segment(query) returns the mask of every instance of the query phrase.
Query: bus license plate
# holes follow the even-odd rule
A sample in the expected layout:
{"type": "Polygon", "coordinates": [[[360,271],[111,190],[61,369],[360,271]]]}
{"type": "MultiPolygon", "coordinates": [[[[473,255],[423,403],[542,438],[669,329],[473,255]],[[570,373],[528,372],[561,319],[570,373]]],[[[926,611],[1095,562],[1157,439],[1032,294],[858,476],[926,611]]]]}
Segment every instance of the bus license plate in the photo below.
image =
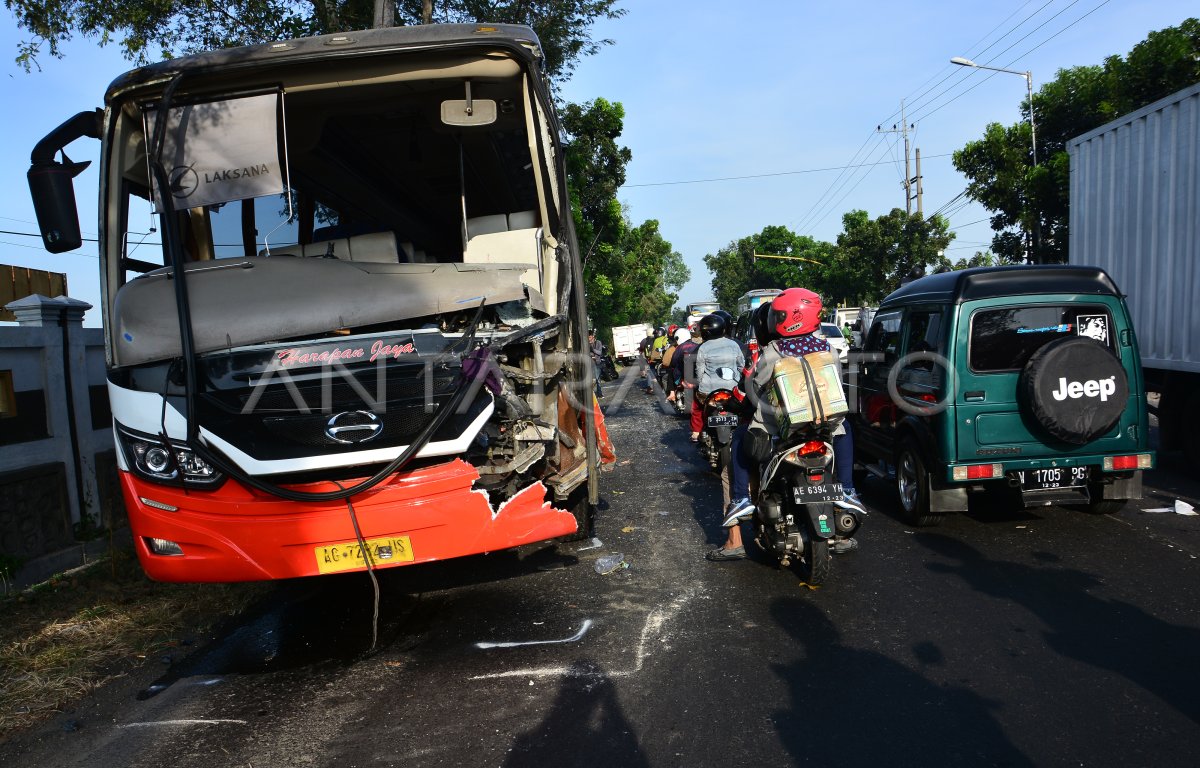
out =
{"type": "Polygon", "coordinates": [[[315,554],[319,573],[324,574],[367,568],[365,553],[369,553],[372,565],[376,567],[384,567],[404,562],[413,562],[414,555],[408,535],[365,539],[366,550],[356,541],[316,547],[315,554]]]}
{"type": "Polygon", "coordinates": [[[1088,477],[1088,467],[1054,467],[1048,468],[1018,471],[1017,475],[1023,489],[1028,490],[1039,490],[1081,486],[1086,484],[1088,477]]]}
{"type": "Polygon", "coordinates": [[[736,414],[726,413],[720,413],[708,416],[708,426],[713,427],[727,426],[734,427],[738,426],[738,418],[736,414]]]}
{"type": "Polygon", "coordinates": [[[797,485],[793,487],[794,502],[799,503],[833,502],[843,498],[843,486],[839,483],[825,483],[813,485],[797,485]]]}

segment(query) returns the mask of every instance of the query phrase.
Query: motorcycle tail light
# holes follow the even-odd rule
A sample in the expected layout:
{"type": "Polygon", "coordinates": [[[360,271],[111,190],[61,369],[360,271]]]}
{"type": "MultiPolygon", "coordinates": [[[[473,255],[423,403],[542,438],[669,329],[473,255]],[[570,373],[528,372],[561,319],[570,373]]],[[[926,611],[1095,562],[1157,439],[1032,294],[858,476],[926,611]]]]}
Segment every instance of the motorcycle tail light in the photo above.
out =
{"type": "Polygon", "coordinates": [[[716,403],[726,401],[731,399],[732,393],[728,391],[722,390],[717,392],[716,392],[709,396],[709,401],[716,403]]]}
{"type": "Polygon", "coordinates": [[[823,474],[809,474],[808,477],[810,484],[819,484],[823,482],[823,474]]]}
{"type": "Polygon", "coordinates": [[[805,443],[799,447],[798,452],[799,456],[811,456],[824,454],[826,449],[824,442],[814,440],[805,443]]]}

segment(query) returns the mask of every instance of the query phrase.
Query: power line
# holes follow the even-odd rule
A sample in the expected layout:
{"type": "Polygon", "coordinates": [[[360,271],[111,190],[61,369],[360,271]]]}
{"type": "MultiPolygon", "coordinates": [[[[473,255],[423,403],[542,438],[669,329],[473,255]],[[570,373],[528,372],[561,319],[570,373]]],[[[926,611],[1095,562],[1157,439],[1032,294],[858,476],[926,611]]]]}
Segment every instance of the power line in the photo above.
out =
{"type": "MultiPolygon", "coordinates": [[[[864,181],[870,173],[864,173],[840,198],[826,206],[822,206],[821,213],[814,218],[808,228],[805,234],[826,218],[831,212],[837,209],[840,204],[864,181]]],[[[884,145],[884,151],[887,152],[886,142],[880,142],[884,145]]]]}
{"type": "MultiPolygon", "coordinates": [[[[817,209],[822,200],[828,199],[831,190],[838,184],[845,174],[845,168],[818,197],[811,208],[793,225],[793,229],[797,230],[801,229],[800,224],[807,222],[817,209]]],[[[854,163],[873,138],[878,138],[877,131],[871,131],[849,161],[850,165],[854,163]]]]}
{"type": "MultiPolygon", "coordinates": [[[[1056,37],[1082,21],[1112,1],[1110,0],[1103,0],[1100,4],[1023,53],[1017,56],[1003,66],[1009,68],[1034,51],[1048,43],[1056,37]]],[[[922,114],[919,119],[925,119],[968,93],[1000,73],[990,72],[987,75],[970,87],[929,111],[922,114]]],[[[1045,25],[1044,23],[1007,48],[1001,54],[1007,51],[1045,25]]],[[[1074,0],[1073,2],[1046,22],[1046,24],[1080,1],[1074,0]]],[[[938,95],[944,95],[961,83],[955,85],[938,95]]],[[[997,60],[995,58],[986,63],[990,64],[997,60]]]]}
{"type": "MultiPolygon", "coordinates": [[[[754,179],[793,175],[797,175],[831,171],[862,168],[874,165],[886,165],[888,161],[853,165],[837,166],[781,172],[699,179],[629,184],[623,185],[623,188],[638,187],[646,187],[706,183],[725,181],[754,179]]],[[[953,153],[936,154],[928,157],[947,157],[953,153]]]]}
{"type": "MultiPolygon", "coordinates": [[[[974,58],[982,54],[1005,38],[1014,33],[1053,2],[1055,0],[1049,0],[1031,14],[1023,19],[1012,28],[983,49],[971,54],[974,58]]],[[[913,92],[920,90],[924,85],[941,73],[949,70],[951,73],[923,92],[912,101],[917,105],[923,97],[939,85],[952,77],[960,68],[954,65],[946,65],[943,69],[926,80],[922,85],[915,88],[913,92]]],[[[981,43],[1034,0],[1028,0],[972,46],[968,47],[968,53],[972,47],[981,43]]],[[[885,123],[900,113],[896,111],[880,122],[885,123]]],[[[912,96],[912,92],[904,98],[908,99],[912,96]]]]}
{"type": "Polygon", "coordinates": [[[949,228],[948,231],[955,231],[969,226],[987,221],[990,221],[991,217],[986,217],[981,219],[954,227],[949,228]]]}

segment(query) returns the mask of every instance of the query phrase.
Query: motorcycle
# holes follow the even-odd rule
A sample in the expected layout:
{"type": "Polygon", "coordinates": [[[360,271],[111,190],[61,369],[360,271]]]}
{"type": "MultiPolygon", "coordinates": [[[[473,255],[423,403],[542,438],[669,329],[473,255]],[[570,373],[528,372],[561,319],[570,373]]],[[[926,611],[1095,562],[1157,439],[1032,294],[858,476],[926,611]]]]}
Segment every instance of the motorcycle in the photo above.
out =
{"type": "Polygon", "coordinates": [[[763,550],[776,556],[783,568],[797,560],[804,581],[812,586],[819,586],[829,579],[832,571],[831,541],[837,536],[851,537],[861,522],[853,511],[835,508],[833,503],[843,497],[842,485],[835,480],[831,429],[806,431],[778,443],[771,458],[761,466],[754,522],[757,543],[763,550]]]}
{"type": "Polygon", "coordinates": [[[718,389],[710,393],[702,409],[703,427],[698,442],[699,451],[708,460],[710,467],[719,474],[729,465],[732,435],[738,423],[735,401],[731,389],[718,389]]]}
{"type": "Polygon", "coordinates": [[[675,383],[673,371],[669,367],[660,365],[658,372],[659,383],[664,393],[673,393],[674,397],[669,402],[676,415],[684,415],[689,412],[691,397],[687,392],[687,388],[683,382],[675,383]]]}
{"type": "Polygon", "coordinates": [[[619,376],[615,363],[611,355],[606,354],[598,359],[599,378],[603,382],[611,382],[617,380],[619,376]]]}

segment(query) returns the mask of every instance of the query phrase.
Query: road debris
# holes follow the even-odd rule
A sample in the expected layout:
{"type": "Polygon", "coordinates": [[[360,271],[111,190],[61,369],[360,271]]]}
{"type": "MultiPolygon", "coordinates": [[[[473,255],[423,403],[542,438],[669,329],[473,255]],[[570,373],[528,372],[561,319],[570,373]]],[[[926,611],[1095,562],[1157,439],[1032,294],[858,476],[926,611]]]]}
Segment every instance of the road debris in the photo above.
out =
{"type": "Polygon", "coordinates": [[[621,553],[613,553],[598,558],[594,566],[595,571],[601,575],[606,575],[622,568],[628,568],[628,564],[621,553]]]}

